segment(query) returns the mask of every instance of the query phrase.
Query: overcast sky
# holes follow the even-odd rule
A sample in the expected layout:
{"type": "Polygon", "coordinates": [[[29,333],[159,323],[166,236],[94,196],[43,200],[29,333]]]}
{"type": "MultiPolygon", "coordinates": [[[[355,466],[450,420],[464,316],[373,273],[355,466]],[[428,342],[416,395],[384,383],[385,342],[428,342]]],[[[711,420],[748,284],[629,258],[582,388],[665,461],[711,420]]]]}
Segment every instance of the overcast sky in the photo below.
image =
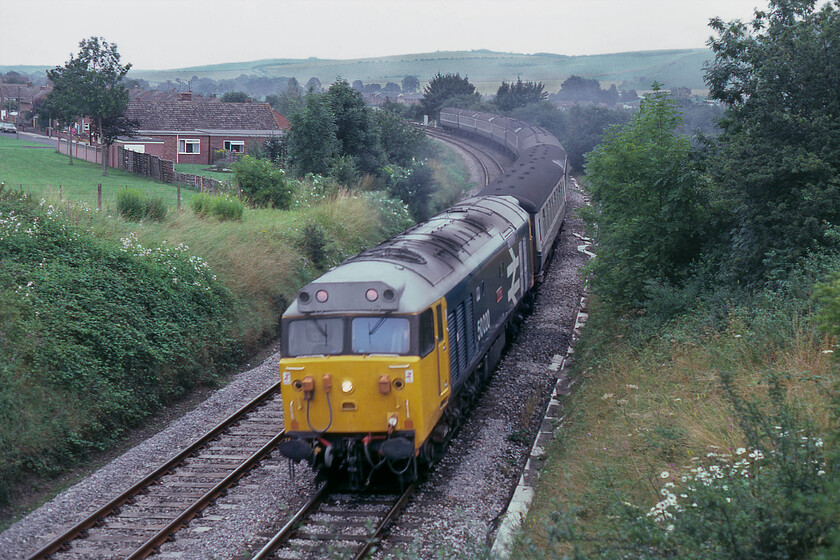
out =
{"type": "Polygon", "coordinates": [[[710,34],[708,18],[751,20],[755,8],[766,8],[768,0],[28,0],[24,2],[2,0],[3,25],[0,34],[0,65],[61,65],[77,52],[80,39],[95,35],[117,44],[123,63],[130,62],[137,69],[150,70],[272,58],[330,58],[347,59],[450,50],[486,49],[504,52],[580,55],[645,50],[703,47],[710,34]]]}

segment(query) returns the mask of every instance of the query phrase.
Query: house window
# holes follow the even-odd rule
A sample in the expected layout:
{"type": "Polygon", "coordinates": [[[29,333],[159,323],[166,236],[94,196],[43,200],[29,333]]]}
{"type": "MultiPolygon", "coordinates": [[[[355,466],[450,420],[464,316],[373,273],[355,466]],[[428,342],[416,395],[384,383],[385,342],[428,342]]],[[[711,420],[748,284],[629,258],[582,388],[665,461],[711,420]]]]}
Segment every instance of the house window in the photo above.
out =
{"type": "Polygon", "coordinates": [[[228,151],[239,153],[244,153],[244,141],[233,141],[225,140],[224,143],[224,149],[228,151]]]}
{"type": "Polygon", "coordinates": [[[181,154],[200,154],[200,140],[181,139],[179,141],[178,152],[181,154]]]}

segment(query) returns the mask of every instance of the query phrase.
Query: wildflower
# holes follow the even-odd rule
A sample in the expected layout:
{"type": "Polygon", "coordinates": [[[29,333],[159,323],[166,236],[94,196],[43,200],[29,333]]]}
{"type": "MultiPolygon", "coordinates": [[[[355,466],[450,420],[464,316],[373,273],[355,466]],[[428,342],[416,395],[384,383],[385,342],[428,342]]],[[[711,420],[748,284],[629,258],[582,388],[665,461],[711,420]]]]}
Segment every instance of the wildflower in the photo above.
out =
{"type": "Polygon", "coordinates": [[[665,479],[669,477],[670,476],[668,471],[662,471],[659,476],[661,477],[659,478],[665,479]]]}
{"type": "Polygon", "coordinates": [[[736,449],[736,455],[741,455],[746,452],[746,449],[742,447],[740,447],[736,449]]]}
{"type": "Polygon", "coordinates": [[[825,354],[829,354],[834,353],[834,351],[829,349],[830,350],[823,350],[822,353],[825,354]]]}
{"type": "Polygon", "coordinates": [[[611,393],[606,393],[600,398],[603,400],[607,400],[613,397],[614,395],[611,393]]]}
{"type": "Polygon", "coordinates": [[[734,335],[734,338],[742,338],[742,335],[738,334],[734,335]]]}

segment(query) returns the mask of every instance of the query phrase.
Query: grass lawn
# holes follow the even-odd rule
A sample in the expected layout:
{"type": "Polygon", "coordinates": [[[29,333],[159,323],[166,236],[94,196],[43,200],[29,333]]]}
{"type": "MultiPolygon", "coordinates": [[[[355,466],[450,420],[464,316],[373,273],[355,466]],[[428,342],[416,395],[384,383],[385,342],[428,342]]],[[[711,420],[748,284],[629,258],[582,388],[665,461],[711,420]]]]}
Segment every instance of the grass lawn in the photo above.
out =
{"type": "MultiPolygon", "coordinates": [[[[23,189],[43,197],[58,197],[60,189],[63,198],[82,201],[94,207],[97,202],[97,185],[102,183],[103,205],[106,209],[115,206],[117,190],[127,187],[141,190],[153,195],[161,196],[167,204],[174,208],[177,204],[176,185],[166,184],[121,170],[109,168],[106,176],[102,175],[101,165],[73,158],[73,165],[69,165],[69,158],[58,153],[56,149],[18,139],[0,136],[0,182],[5,182],[7,187],[23,189]]],[[[181,192],[183,206],[187,205],[195,192],[182,187],[181,192]]]]}

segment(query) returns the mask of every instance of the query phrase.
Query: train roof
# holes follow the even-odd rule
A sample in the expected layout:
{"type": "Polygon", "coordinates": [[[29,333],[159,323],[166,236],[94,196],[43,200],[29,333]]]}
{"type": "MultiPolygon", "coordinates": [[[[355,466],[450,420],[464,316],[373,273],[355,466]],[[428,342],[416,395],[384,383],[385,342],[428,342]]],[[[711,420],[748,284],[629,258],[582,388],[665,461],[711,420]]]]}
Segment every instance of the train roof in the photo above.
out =
{"type": "Polygon", "coordinates": [[[296,299],[286,312],[287,315],[334,313],[398,312],[409,313],[420,311],[450,291],[474,269],[501,247],[507,246],[507,239],[515,239],[514,232],[528,224],[528,216],[513,198],[503,196],[478,196],[466,200],[396,236],[345,261],[301,289],[296,299]],[[315,296],[320,289],[328,293],[326,301],[319,301],[315,296]],[[376,290],[378,297],[372,302],[366,296],[369,289],[376,290]]]}
{"type": "Polygon", "coordinates": [[[525,151],[504,175],[491,183],[479,192],[479,196],[502,195],[512,196],[517,199],[522,207],[531,214],[536,213],[544,204],[547,197],[551,195],[552,190],[545,185],[554,185],[564,177],[566,162],[566,153],[560,146],[541,144],[525,151]]]}

